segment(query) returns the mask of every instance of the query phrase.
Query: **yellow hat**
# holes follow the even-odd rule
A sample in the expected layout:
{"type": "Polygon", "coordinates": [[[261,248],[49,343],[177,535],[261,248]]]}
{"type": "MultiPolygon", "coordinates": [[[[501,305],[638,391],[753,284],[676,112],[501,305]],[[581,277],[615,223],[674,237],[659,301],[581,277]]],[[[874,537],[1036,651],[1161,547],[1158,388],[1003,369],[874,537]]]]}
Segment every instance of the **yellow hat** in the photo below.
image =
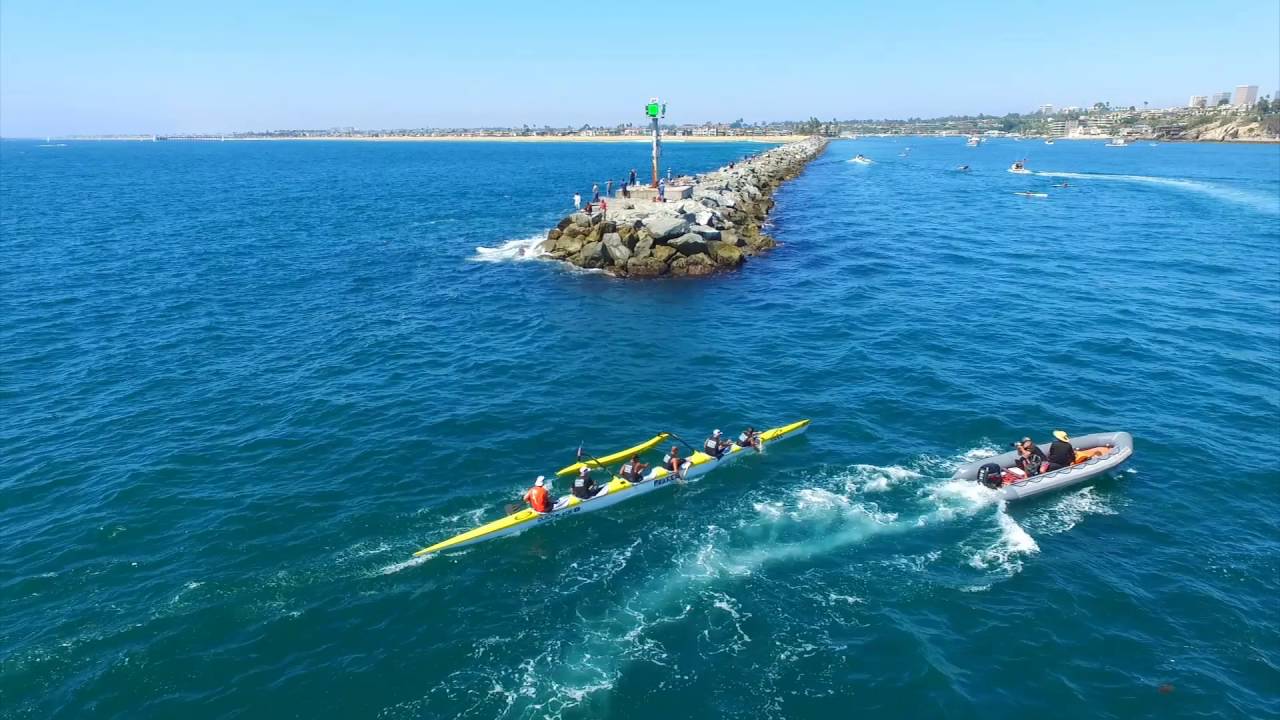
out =
{"type": "Polygon", "coordinates": [[[1053,436],[1057,439],[1064,442],[1069,442],[1070,438],[1066,432],[1062,430],[1053,430],[1053,436]]]}

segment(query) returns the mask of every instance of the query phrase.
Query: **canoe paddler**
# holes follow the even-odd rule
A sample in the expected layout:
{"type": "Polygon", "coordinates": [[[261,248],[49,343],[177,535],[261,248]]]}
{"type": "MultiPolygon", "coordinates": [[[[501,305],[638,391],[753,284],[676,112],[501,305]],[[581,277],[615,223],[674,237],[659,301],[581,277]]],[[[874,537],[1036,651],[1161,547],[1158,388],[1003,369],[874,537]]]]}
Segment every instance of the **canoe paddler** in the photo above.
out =
{"type": "Polygon", "coordinates": [[[673,445],[663,460],[663,467],[671,473],[683,478],[684,476],[685,462],[680,457],[678,446],[673,445]]]}
{"type": "Polygon", "coordinates": [[[748,426],[746,430],[739,436],[737,444],[741,447],[746,448],[750,447],[758,451],[762,448],[759,433],[755,431],[753,426],[748,426]]]}
{"type": "Polygon", "coordinates": [[[622,465],[619,472],[619,476],[629,482],[634,483],[640,482],[643,478],[644,473],[649,466],[639,461],[638,454],[633,454],[631,458],[626,463],[622,465]]]}
{"type": "Polygon", "coordinates": [[[586,465],[579,469],[579,475],[575,478],[572,489],[572,494],[581,499],[591,499],[596,493],[598,488],[594,480],[591,476],[590,470],[586,465]]]}
{"type": "Polygon", "coordinates": [[[545,476],[538,476],[533,487],[528,490],[523,497],[524,501],[536,512],[543,514],[550,512],[552,505],[550,497],[545,485],[545,476]]]}
{"type": "Polygon", "coordinates": [[[731,444],[723,439],[722,433],[720,429],[715,429],[712,435],[704,441],[703,452],[713,457],[718,459],[723,456],[726,451],[731,444]]]}

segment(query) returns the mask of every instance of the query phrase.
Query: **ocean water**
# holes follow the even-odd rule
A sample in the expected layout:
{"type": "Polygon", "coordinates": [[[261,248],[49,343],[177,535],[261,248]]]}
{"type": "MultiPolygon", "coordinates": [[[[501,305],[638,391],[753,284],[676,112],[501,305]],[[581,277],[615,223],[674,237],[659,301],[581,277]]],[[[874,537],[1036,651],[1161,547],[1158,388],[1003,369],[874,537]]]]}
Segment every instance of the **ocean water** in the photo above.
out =
{"type": "MultiPolygon", "coordinates": [[[[645,145],[365,143],[0,143],[0,716],[7,718],[830,718],[834,717],[1259,718],[1280,716],[1280,375],[1280,147],[991,142],[972,150],[957,138],[839,141],[778,193],[770,230],[783,245],[735,274],[700,280],[636,282],[569,270],[533,257],[532,244],[590,185],[647,165],[645,145]],[[770,427],[812,417],[810,433],[680,487],[506,539],[410,562],[414,550],[502,514],[535,476],[571,462],[578,444],[603,454],[669,429],[696,443],[713,428],[770,427]],[[1009,506],[948,475],[958,464],[1054,429],[1133,432],[1137,453],[1124,471],[1083,487],[1009,506]],[[1004,171],[1024,156],[1034,176],[1004,171]]],[[[677,172],[708,170],[758,146],[668,143],[666,157],[677,172]]]]}

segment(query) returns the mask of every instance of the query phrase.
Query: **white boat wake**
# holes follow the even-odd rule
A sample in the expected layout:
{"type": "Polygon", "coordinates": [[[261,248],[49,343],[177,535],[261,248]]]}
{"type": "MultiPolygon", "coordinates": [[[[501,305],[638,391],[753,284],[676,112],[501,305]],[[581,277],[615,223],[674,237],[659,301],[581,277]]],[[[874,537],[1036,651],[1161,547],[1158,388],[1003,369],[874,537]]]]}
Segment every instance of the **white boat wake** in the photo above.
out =
{"type": "Polygon", "coordinates": [[[1204,195],[1235,204],[1247,206],[1271,215],[1280,215],[1280,198],[1272,197],[1265,194],[1221,186],[1204,181],[1153,176],[1068,172],[1038,171],[1034,175],[1059,178],[1137,183],[1161,186],[1204,195]]]}

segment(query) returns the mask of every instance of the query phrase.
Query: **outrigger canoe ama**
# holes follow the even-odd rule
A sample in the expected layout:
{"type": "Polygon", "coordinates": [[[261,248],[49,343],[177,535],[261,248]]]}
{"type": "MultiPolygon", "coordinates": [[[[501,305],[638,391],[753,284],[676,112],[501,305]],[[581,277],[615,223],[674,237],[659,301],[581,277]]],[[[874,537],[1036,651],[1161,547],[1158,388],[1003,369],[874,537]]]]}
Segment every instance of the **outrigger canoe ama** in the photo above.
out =
{"type": "Polygon", "coordinates": [[[624,450],[597,458],[591,458],[584,462],[577,462],[556,472],[557,478],[576,473],[581,467],[596,468],[605,467],[625,461],[633,455],[648,451],[671,436],[664,432],[657,435],[645,442],[624,450]]]}
{"type": "MultiPolygon", "coordinates": [[[[481,542],[517,534],[535,526],[556,521],[571,515],[598,510],[669,485],[679,478],[663,467],[654,467],[636,484],[615,476],[604,484],[594,497],[585,500],[571,495],[560,497],[549,513],[539,513],[527,508],[427,547],[413,554],[417,557],[450,549],[456,549],[481,542]]],[[[741,447],[735,443],[719,459],[701,452],[693,452],[683,463],[683,478],[687,480],[707,473],[744,455],[754,453],[754,449],[741,447]]],[[[784,426],[764,431],[759,434],[762,448],[783,439],[803,434],[811,422],[806,419],[784,426]]],[[[652,448],[668,436],[664,433],[654,438],[646,449],[652,448]]],[[[633,448],[613,455],[623,455],[627,457],[639,451],[633,448]]]]}

